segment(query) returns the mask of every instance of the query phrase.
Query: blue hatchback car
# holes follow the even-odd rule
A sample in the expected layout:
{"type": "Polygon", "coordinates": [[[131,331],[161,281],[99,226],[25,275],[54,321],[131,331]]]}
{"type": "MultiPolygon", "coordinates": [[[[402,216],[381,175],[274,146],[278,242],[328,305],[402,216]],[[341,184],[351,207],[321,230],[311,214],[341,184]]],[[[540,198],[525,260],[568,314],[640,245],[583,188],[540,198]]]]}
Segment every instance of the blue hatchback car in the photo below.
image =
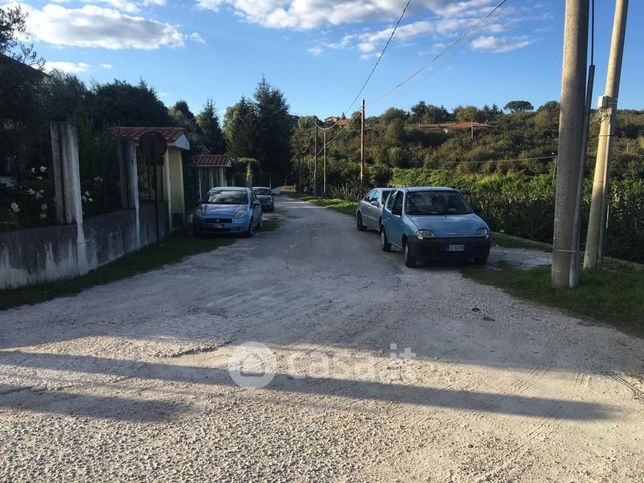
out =
{"type": "Polygon", "coordinates": [[[485,221],[476,215],[460,193],[452,188],[444,187],[410,187],[398,189],[390,195],[382,213],[382,224],[380,228],[382,250],[388,252],[394,246],[402,250],[406,267],[415,267],[418,260],[437,259],[472,260],[478,264],[486,264],[490,249],[490,230],[485,221]]]}
{"type": "Polygon", "coordinates": [[[241,234],[251,238],[254,231],[261,229],[262,212],[259,200],[251,189],[243,187],[217,187],[209,190],[204,199],[199,204],[193,215],[193,235],[198,236],[209,234],[241,234]]]}

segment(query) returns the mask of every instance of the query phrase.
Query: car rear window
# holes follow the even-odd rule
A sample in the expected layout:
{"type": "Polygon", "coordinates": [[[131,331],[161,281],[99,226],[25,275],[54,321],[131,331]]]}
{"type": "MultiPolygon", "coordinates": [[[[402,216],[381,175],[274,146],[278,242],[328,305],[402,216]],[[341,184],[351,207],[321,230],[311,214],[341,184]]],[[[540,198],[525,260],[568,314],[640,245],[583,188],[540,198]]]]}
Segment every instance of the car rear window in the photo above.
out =
{"type": "Polygon", "coordinates": [[[266,188],[254,188],[253,191],[254,191],[256,195],[270,195],[272,194],[270,189],[266,188]]]}

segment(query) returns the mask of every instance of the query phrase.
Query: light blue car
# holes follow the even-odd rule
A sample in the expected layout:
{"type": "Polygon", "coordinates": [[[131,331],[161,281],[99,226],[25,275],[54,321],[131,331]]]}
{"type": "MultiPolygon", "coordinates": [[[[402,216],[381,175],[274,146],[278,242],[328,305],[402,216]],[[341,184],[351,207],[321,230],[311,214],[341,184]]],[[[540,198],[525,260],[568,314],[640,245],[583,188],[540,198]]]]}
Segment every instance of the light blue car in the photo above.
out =
{"type": "Polygon", "coordinates": [[[418,260],[437,259],[472,260],[478,264],[486,264],[490,250],[490,230],[485,221],[475,214],[459,192],[449,187],[410,187],[398,189],[390,195],[382,212],[381,239],[381,250],[388,252],[394,246],[402,250],[406,267],[415,267],[418,260]]]}
{"type": "Polygon", "coordinates": [[[193,217],[193,235],[200,236],[211,234],[241,234],[251,238],[255,230],[261,230],[262,212],[260,203],[251,189],[243,187],[217,187],[209,190],[203,201],[198,204],[193,217]]]}

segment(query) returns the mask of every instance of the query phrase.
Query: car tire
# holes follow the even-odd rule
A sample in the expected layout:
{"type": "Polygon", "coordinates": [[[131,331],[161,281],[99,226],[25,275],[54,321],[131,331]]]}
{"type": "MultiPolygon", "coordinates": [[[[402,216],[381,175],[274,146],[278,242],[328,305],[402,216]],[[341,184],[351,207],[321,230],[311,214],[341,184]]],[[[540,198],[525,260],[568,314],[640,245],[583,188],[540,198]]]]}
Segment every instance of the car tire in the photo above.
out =
{"type": "Polygon", "coordinates": [[[251,238],[252,237],[254,232],[252,218],[250,219],[249,225],[245,233],[244,232],[244,237],[249,238],[251,238]]]}
{"type": "Polygon", "coordinates": [[[411,268],[415,268],[417,265],[417,261],[415,252],[412,245],[405,241],[403,249],[403,254],[405,266],[411,268]]]}
{"type": "Polygon", "coordinates": [[[390,252],[391,250],[391,244],[388,242],[386,234],[384,227],[381,227],[380,236],[380,242],[381,250],[385,252],[390,252]]]}
{"type": "Polygon", "coordinates": [[[358,231],[366,231],[367,227],[362,223],[362,216],[360,212],[359,212],[356,217],[356,223],[358,231]]]}
{"type": "Polygon", "coordinates": [[[488,256],[486,256],[484,257],[475,258],[473,262],[477,265],[484,265],[486,264],[488,260],[488,256]]]}

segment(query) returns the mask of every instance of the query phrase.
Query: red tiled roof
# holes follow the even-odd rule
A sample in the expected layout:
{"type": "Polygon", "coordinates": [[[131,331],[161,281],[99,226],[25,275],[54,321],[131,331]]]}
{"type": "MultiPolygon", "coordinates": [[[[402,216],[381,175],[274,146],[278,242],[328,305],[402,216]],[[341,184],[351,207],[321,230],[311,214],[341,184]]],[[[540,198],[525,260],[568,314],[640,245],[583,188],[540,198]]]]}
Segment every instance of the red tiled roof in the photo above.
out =
{"type": "Polygon", "coordinates": [[[346,127],[350,124],[351,120],[347,118],[342,118],[344,119],[340,119],[337,121],[337,125],[342,128],[342,127],[346,127]]]}
{"type": "Polygon", "coordinates": [[[494,127],[488,124],[475,122],[463,121],[464,122],[459,122],[445,126],[446,129],[461,129],[482,128],[490,128],[494,127]]]}
{"type": "Polygon", "coordinates": [[[193,157],[193,165],[196,167],[226,167],[228,168],[232,166],[232,161],[230,156],[224,155],[218,155],[202,154],[197,156],[193,157]]]}
{"type": "Polygon", "coordinates": [[[175,143],[181,136],[185,134],[185,129],[177,127],[116,127],[115,130],[121,138],[122,137],[132,139],[138,141],[145,132],[157,132],[161,134],[168,143],[175,143]]]}

